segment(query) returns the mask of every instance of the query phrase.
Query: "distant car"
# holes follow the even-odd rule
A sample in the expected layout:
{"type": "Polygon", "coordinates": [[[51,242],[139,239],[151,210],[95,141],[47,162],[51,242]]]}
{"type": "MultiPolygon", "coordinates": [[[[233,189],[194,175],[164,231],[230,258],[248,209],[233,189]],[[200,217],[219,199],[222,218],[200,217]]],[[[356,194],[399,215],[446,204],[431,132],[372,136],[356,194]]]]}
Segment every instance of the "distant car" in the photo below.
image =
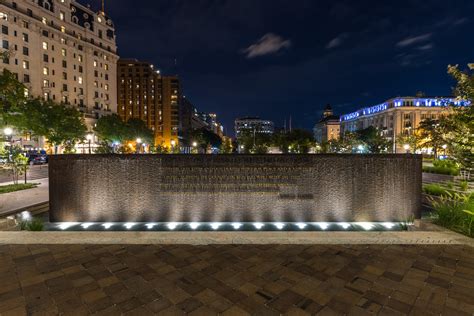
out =
{"type": "Polygon", "coordinates": [[[34,165],[39,165],[46,164],[48,161],[46,156],[38,155],[29,161],[34,165]]]}

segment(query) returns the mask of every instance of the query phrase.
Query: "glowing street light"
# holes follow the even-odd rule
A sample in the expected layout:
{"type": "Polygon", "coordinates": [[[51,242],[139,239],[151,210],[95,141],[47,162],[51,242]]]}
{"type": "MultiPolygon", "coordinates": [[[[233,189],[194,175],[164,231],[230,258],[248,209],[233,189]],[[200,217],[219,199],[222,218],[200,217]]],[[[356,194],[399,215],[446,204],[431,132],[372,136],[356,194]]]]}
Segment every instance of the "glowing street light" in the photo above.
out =
{"type": "Polygon", "coordinates": [[[94,140],[94,135],[90,133],[86,135],[86,140],[88,141],[89,153],[89,154],[93,153],[91,151],[91,145],[93,138],[94,140]]]}
{"type": "Polygon", "coordinates": [[[405,150],[408,155],[410,152],[410,145],[409,144],[405,144],[403,147],[405,150]]]}
{"type": "Polygon", "coordinates": [[[195,149],[197,146],[197,142],[193,142],[192,145],[195,149]]]}
{"type": "Polygon", "coordinates": [[[4,134],[7,136],[11,136],[13,133],[13,129],[9,127],[6,127],[4,130],[4,134]]]}
{"type": "Polygon", "coordinates": [[[143,142],[141,138],[137,138],[136,141],[136,153],[138,154],[140,152],[140,148],[142,143],[143,142]]]}
{"type": "Polygon", "coordinates": [[[446,151],[448,147],[447,143],[446,145],[445,143],[442,147],[444,151],[444,156],[446,156],[446,151]]]}

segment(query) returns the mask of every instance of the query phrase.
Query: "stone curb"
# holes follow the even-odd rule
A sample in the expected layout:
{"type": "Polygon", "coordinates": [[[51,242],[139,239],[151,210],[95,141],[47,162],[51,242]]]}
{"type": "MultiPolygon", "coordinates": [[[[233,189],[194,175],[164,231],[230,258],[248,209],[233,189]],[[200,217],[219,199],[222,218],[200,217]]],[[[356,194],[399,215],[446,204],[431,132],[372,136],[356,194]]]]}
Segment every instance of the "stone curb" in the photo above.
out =
{"type": "Polygon", "coordinates": [[[48,244],[100,244],[104,245],[119,244],[190,245],[259,244],[299,244],[316,245],[320,244],[347,245],[375,244],[386,245],[440,245],[451,244],[474,246],[474,239],[449,231],[428,232],[424,231],[400,232],[27,232],[0,232],[0,244],[23,244],[27,245],[48,244]]]}

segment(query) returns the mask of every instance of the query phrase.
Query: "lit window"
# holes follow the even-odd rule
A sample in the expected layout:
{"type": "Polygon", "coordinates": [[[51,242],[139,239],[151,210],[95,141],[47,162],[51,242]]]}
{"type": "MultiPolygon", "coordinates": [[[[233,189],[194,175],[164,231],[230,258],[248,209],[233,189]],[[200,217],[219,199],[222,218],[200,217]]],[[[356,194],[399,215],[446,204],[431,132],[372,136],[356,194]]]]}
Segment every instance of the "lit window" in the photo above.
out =
{"type": "Polygon", "coordinates": [[[46,67],[43,68],[43,73],[44,75],[48,75],[49,73],[49,69],[46,67]]]}
{"type": "Polygon", "coordinates": [[[78,83],[82,85],[83,83],[83,78],[82,77],[78,77],[78,83]]]}
{"type": "Polygon", "coordinates": [[[49,80],[45,80],[47,79],[43,80],[43,87],[48,88],[49,86],[49,80]]]}
{"type": "Polygon", "coordinates": [[[62,51],[62,56],[65,57],[67,56],[66,48],[65,50],[64,48],[60,51],[62,51]]]}
{"type": "Polygon", "coordinates": [[[2,12],[0,12],[0,20],[4,20],[7,21],[8,19],[8,15],[6,13],[2,12]]]}
{"type": "Polygon", "coordinates": [[[60,20],[63,21],[65,20],[65,13],[61,11],[60,14],[60,20]]]}
{"type": "Polygon", "coordinates": [[[78,55],[78,61],[81,62],[82,62],[83,58],[82,55],[78,55]]]}
{"type": "Polygon", "coordinates": [[[65,33],[66,32],[66,28],[63,26],[61,26],[61,32],[65,33]]]}
{"type": "Polygon", "coordinates": [[[105,84],[104,87],[105,90],[109,90],[109,85],[107,84],[105,84]]]}
{"type": "Polygon", "coordinates": [[[23,61],[23,69],[29,69],[29,62],[27,61],[23,61]]]}
{"type": "Polygon", "coordinates": [[[47,19],[44,17],[42,17],[42,22],[43,24],[47,24],[47,19]]]}
{"type": "Polygon", "coordinates": [[[42,45],[44,50],[47,50],[48,48],[48,43],[47,42],[43,42],[42,45]]]}
{"type": "Polygon", "coordinates": [[[93,63],[94,67],[97,67],[98,63],[95,59],[93,63]]]}

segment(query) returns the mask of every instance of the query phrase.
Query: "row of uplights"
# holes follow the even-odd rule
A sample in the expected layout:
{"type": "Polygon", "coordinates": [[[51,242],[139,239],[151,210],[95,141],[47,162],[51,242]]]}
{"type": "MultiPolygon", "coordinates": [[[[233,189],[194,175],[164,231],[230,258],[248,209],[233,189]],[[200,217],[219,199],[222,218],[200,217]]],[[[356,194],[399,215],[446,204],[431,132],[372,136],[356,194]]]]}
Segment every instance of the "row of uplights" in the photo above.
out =
{"type": "MultiPolygon", "coordinates": [[[[261,230],[266,224],[273,225],[277,230],[282,230],[289,225],[294,225],[302,231],[310,225],[318,226],[322,230],[327,230],[332,225],[337,225],[346,230],[353,226],[357,226],[361,227],[365,230],[371,230],[377,225],[381,225],[388,229],[394,228],[398,223],[391,222],[377,223],[370,222],[338,223],[325,222],[311,223],[266,223],[257,222],[255,223],[248,223],[258,230],[261,230]]],[[[136,223],[132,222],[126,223],[80,223],[64,222],[66,223],[61,223],[56,226],[62,230],[66,230],[72,227],[80,225],[84,229],[88,229],[94,225],[99,225],[107,230],[111,229],[114,225],[121,226],[129,230],[138,225],[142,224],[144,223],[136,223]]],[[[197,229],[202,225],[209,225],[214,230],[218,230],[221,226],[230,224],[235,230],[239,230],[245,223],[221,223],[217,222],[211,223],[197,223],[199,222],[185,223],[171,222],[169,223],[164,223],[169,230],[175,230],[178,226],[187,225],[193,230],[197,229]]],[[[160,225],[157,223],[149,223],[144,224],[148,230],[152,230],[154,227],[160,225]]]]}

